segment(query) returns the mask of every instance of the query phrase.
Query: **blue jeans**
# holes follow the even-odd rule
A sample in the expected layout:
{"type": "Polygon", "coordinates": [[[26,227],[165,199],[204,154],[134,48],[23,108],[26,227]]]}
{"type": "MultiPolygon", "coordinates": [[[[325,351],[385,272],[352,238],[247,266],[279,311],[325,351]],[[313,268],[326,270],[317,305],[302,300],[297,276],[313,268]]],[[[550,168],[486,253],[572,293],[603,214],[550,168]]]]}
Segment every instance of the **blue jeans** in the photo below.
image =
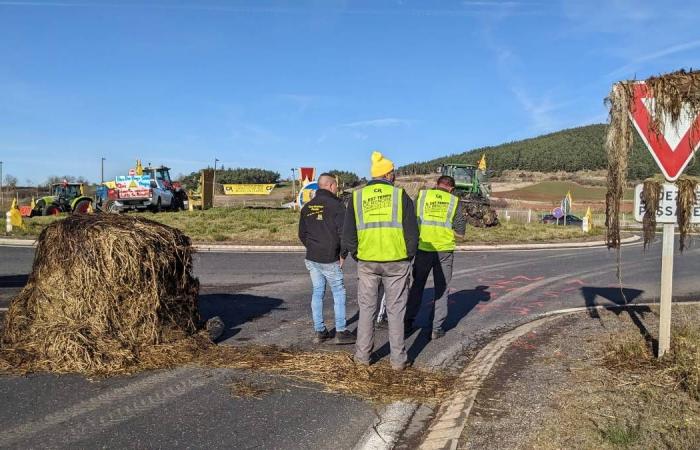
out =
{"type": "Polygon", "coordinates": [[[313,288],[311,306],[313,322],[315,331],[319,332],[324,330],[325,326],[323,318],[323,300],[325,292],[326,282],[330,285],[331,290],[334,300],[334,307],[336,332],[346,331],[346,291],[344,285],[344,279],[342,270],[338,262],[330,263],[321,263],[305,260],[305,264],[310,273],[313,288]]]}

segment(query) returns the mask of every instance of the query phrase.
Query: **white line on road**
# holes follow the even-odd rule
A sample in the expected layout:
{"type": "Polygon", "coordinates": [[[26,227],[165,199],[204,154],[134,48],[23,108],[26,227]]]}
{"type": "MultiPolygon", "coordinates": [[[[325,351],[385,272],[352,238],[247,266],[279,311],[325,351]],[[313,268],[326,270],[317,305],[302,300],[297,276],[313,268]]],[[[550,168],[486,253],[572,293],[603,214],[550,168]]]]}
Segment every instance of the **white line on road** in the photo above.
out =
{"type": "Polygon", "coordinates": [[[20,440],[23,440],[82,415],[95,411],[99,408],[138,394],[145,390],[150,389],[162,383],[166,383],[174,378],[188,375],[192,371],[179,369],[168,372],[158,373],[129,384],[123,387],[113,389],[104,393],[78,403],[62,410],[49,414],[38,420],[21,424],[12,428],[4,430],[0,429],[0,447],[5,447],[20,440]]]}

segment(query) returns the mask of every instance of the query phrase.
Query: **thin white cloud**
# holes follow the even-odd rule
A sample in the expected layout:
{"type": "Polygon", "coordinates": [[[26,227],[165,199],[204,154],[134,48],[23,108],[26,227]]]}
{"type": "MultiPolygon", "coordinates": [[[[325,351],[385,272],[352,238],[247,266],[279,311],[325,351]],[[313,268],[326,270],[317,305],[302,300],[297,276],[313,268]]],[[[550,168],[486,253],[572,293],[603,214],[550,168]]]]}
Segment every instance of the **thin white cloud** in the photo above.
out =
{"type": "Polygon", "coordinates": [[[405,126],[410,124],[413,122],[410,120],[390,117],[388,118],[383,118],[368,120],[359,121],[342,124],[338,127],[349,128],[382,128],[400,126],[405,126]]]}
{"type": "Polygon", "coordinates": [[[694,40],[687,42],[673,45],[647,54],[634,59],[629,63],[615,69],[607,74],[608,77],[616,77],[622,75],[634,75],[634,71],[639,69],[642,64],[651,61],[659,59],[668,56],[694,49],[700,48],[700,40],[694,40]]]}

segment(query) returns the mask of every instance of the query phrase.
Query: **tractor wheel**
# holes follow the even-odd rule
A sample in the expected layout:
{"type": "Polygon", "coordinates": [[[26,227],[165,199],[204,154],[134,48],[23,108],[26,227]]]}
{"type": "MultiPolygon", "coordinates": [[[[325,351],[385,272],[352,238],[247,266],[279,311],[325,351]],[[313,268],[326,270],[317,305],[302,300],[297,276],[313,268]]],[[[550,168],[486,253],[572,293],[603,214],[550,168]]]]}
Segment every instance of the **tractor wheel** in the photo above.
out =
{"type": "Polygon", "coordinates": [[[171,208],[172,210],[177,211],[183,210],[185,209],[184,204],[185,194],[182,192],[176,192],[173,198],[171,208]]]}
{"type": "Polygon", "coordinates": [[[91,201],[86,199],[84,199],[77,202],[72,212],[74,214],[88,214],[90,207],[91,201]]]}
{"type": "Polygon", "coordinates": [[[58,215],[62,212],[60,208],[56,205],[50,204],[45,207],[42,211],[42,215],[45,216],[54,216],[58,215]]]}
{"type": "Polygon", "coordinates": [[[162,212],[162,209],[161,198],[159,197],[155,206],[152,208],[152,212],[154,213],[158,213],[162,212]]]}
{"type": "Polygon", "coordinates": [[[103,206],[102,211],[113,214],[119,214],[121,211],[120,207],[117,205],[115,200],[107,200],[103,206]]]}

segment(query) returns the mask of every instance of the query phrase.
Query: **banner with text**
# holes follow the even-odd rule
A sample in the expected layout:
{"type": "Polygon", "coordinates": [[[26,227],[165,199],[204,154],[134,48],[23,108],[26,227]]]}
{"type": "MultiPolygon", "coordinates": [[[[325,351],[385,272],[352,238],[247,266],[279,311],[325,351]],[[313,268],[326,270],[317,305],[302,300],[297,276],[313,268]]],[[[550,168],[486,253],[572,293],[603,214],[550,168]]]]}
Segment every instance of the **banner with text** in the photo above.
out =
{"type": "Polygon", "coordinates": [[[270,195],[276,184],[224,184],[223,186],[225,195],[270,195]]]}

